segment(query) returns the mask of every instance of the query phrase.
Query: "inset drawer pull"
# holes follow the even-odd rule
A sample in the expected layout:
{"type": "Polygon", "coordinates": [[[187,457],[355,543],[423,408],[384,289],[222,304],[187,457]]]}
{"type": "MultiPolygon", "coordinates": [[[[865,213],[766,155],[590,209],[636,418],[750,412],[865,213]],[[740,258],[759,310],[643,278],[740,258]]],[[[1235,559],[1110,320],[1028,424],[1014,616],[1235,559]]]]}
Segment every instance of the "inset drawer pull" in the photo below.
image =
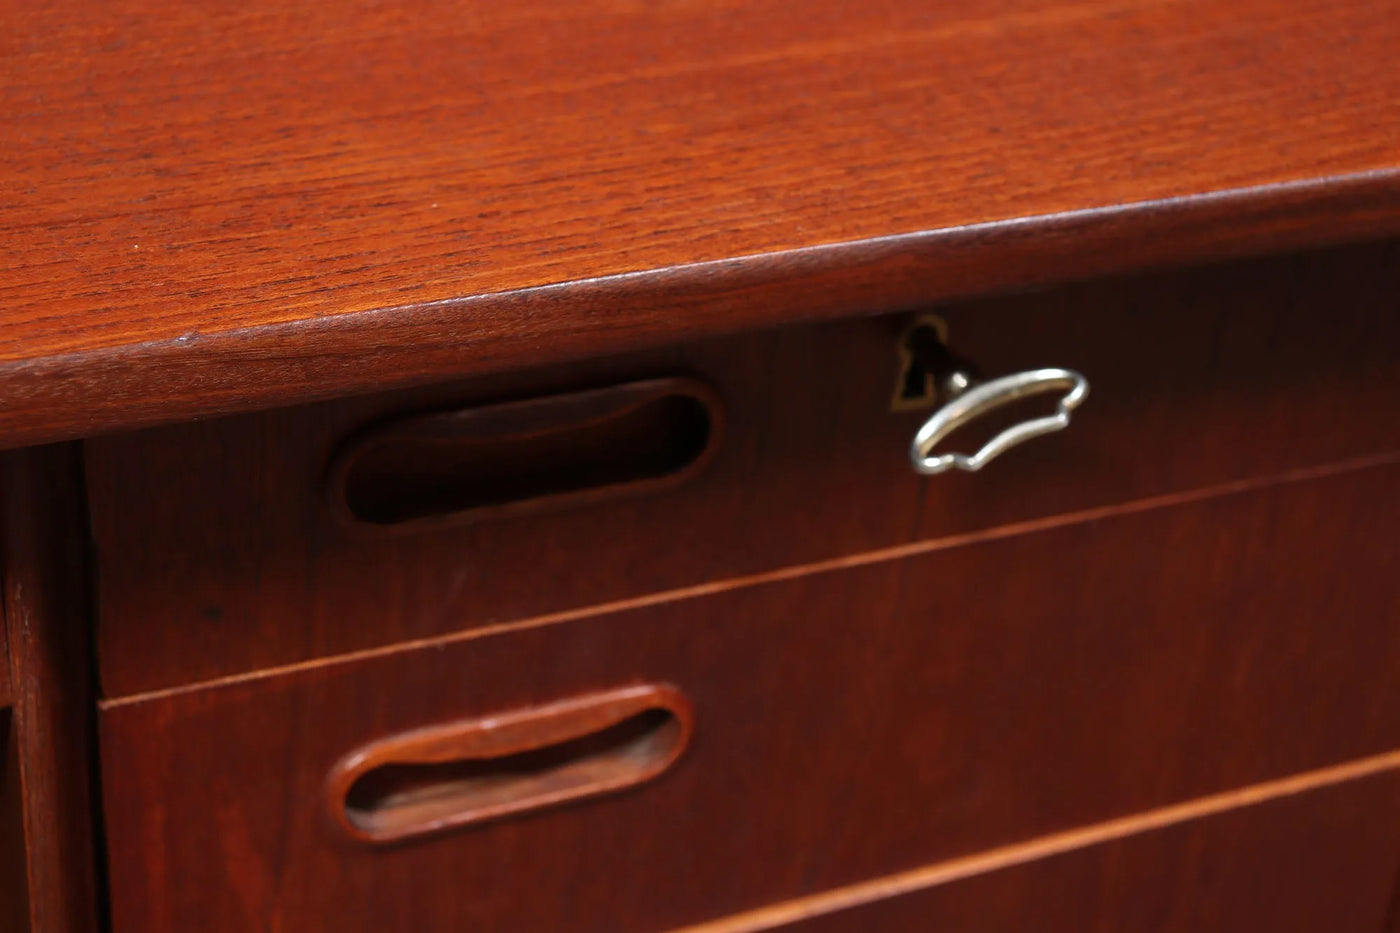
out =
{"type": "Polygon", "coordinates": [[[916,431],[909,453],[915,471],[929,476],[953,469],[975,472],[1004,452],[1035,437],[1062,430],[1070,424],[1070,413],[1088,397],[1090,383],[1079,372],[1061,368],[1044,368],[1017,373],[981,382],[973,371],[943,345],[937,328],[931,323],[925,327],[916,325],[907,338],[912,355],[923,363],[946,402],[916,431]],[[1020,400],[1051,392],[1064,392],[1052,414],[1015,423],[996,434],[971,455],[956,452],[933,455],[934,448],[959,428],[1020,400]]]}
{"type": "Polygon", "coordinates": [[[333,769],[327,785],[331,821],[354,838],[370,842],[392,842],[474,824],[632,787],[658,776],[679,758],[690,740],[693,716],[689,702],[672,687],[647,684],[444,725],[426,727],[372,743],[346,756],[333,769]]]}
{"type": "Polygon", "coordinates": [[[412,416],[371,429],[351,442],[332,466],[329,483],[332,508],[343,518],[358,525],[403,530],[546,510],[672,487],[698,472],[712,456],[720,439],[723,418],[718,398],[706,385],[689,378],[663,378],[509,403],[412,416]]]}

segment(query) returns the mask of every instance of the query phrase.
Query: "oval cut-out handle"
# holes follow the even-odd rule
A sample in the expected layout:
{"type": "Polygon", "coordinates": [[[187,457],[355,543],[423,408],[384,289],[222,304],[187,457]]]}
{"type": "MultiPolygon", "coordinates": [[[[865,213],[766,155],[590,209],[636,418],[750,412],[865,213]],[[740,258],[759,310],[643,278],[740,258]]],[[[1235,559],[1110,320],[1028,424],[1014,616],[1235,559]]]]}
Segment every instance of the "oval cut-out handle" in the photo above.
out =
{"type": "Polygon", "coordinates": [[[673,487],[694,475],[712,458],[722,434],[723,418],[718,396],[706,385],[691,378],[662,378],[519,401],[403,417],[369,429],[351,441],[332,464],[328,485],[332,511],[358,527],[406,531],[578,505],[673,487]]]}
{"type": "Polygon", "coordinates": [[[678,759],[689,742],[693,726],[692,706],[676,689],[665,685],[640,685],[457,722],[422,728],[373,742],[347,755],[332,769],[327,786],[330,819],[352,838],[369,842],[395,842],[545,808],[634,786],[658,776],[678,759]]]}
{"type": "Polygon", "coordinates": [[[978,384],[957,395],[941,407],[920,427],[911,444],[909,457],[918,473],[933,475],[953,469],[977,471],[1005,451],[1032,438],[1064,429],[1070,422],[1070,414],[1088,395],[1089,385],[1084,376],[1071,369],[1046,368],[1009,375],[978,384]],[[1064,392],[1053,414],[1018,423],[998,433],[974,454],[952,453],[932,456],[932,450],[957,429],[980,417],[1024,398],[1049,392],[1064,392]]]}

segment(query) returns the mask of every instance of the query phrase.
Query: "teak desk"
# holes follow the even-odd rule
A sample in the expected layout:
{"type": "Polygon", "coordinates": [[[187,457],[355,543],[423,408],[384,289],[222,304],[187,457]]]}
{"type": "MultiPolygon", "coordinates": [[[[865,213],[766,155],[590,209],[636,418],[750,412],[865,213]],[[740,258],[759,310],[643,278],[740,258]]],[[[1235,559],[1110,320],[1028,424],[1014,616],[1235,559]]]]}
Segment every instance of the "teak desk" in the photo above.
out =
{"type": "Polygon", "coordinates": [[[1400,926],[1400,301],[1400,108],[1400,5],[1390,0],[989,0],[985,2],[305,0],[8,0],[0,25],[0,216],[6,246],[0,284],[0,929],[69,933],[276,931],[1121,931],[1398,933],[1400,926]]]}

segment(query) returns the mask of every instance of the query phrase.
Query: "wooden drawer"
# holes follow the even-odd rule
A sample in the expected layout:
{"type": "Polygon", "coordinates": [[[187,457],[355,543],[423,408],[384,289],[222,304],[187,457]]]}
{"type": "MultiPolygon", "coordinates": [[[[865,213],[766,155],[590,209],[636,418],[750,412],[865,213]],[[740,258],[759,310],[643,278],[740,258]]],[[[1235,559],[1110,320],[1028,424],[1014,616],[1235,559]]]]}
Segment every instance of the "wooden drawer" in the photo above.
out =
{"type": "Polygon", "coordinates": [[[1400,663],[1395,607],[1400,604],[1400,464],[1394,461],[1160,506],[1137,505],[1094,517],[1057,519],[1030,533],[991,532],[955,547],[928,541],[915,552],[733,585],[705,596],[488,633],[468,633],[283,672],[103,703],[100,732],[115,931],[307,929],[655,930],[688,923],[1400,748],[1400,706],[1392,701],[1400,663]],[[552,751],[465,773],[416,772],[418,781],[353,798],[362,833],[347,832],[343,775],[385,758],[383,742],[429,742],[461,721],[511,723],[513,713],[643,684],[669,685],[694,736],[673,763],[679,732],[665,734],[640,758],[661,772],[625,790],[382,845],[360,839],[382,816],[402,831],[405,804],[456,799],[462,787],[486,787],[493,807],[517,791],[536,804],[592,767],[592,759],[552,751]]]}
{"type": "Polygon", "coordinates": [[[1069,430],[1012,451],[982,473],[917,478],[908,465],[906,446],[925,412],[890,412],[898,373],[898,320],[877,319],[780,331],[476,382],[96,439],[84,445],[99,575],[97,604],[101,678],[106,695],[123,696],[656,594],[904,544],[1267,476],[1400,448],[1399,264],[1394,246],[1384,245],[1099,283],[942,309],[953,345],[993,375],[1052,364],[1085,372],[1094,389],[1069,430]],[[397,416],[668,376],[692,377],[711,387],[724,411],[723,434],[706,468],[646,495],[521,514],[495,514],[414,533],[347,526],[327,504],[327,478],[345,444],[397,416]]]}
{"type": "Polygon", "coordinates": [[[706,925],[704,933],[756,933],[761,930],[807,933],[944,930],[974,933],[1033,930],[1043,933],[1116,933],[1390,933],[1394,880],[1400,868],[1400,778],[1393,772],[1319,788],[1022,863],[1027,847],[1016,847],[985,860],[1010,865],[959,881],[957,862],[883,881],[879,890],[886,898],[863,904],[856,899],[878,892],[856,888],[706,925]],[[928,880],[928,885],[901,895],[898,888],[928,880]],[[859,906],[838,909],[854,900],[859,906]]]}

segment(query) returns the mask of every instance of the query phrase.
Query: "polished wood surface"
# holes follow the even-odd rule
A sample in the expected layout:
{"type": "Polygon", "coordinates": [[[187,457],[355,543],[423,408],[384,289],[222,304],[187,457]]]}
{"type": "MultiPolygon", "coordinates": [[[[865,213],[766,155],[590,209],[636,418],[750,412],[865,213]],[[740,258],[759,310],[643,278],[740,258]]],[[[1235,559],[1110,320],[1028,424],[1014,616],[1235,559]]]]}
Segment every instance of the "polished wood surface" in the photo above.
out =
{"type": "Polygon", "coordinates": [[[1400,743],[1400,707],[1389,701],[1400,663],[1396,630],[1400,463],[1391,462],[1158,507],[1145,507],[865,564],[740,585],[704,597],[467,639],[452,639],[225,684],[102,704],[101,739],[115,929],[151,931],[303,927],[334,918],[337,928],[652,930],[731,913],[939,860],[1395,749],[1400,743]],[[672,684],[694,703],[695,735],[689,752],[660,778],[622,794],[391,848],[347,844],[322,807],[326,778],[347,752],[401,732],[646,681],[672,684]]]}
{"type": "Polygon", "coordinates": [[[983,4],[622,2],[315,4],[294,0],[9,3],[0,44],[0,102],[12,129],[0,154],[0,198],[13,259],[0,274],[0,444],[9,445],[432,380],[778,322],[901,309],[921,301],[1140,266],[1308,245],[1400,231],[1399,20],[1390,4],[1356,0],[1001,0],[983,4]]]}
{"type": "Polygon", "coordinates": [[[1400,840],[1393,828],[1400,820],[1400,781],[1392,770],[1366,779],[1314,789],[1192,821],[968,878],[794,922],[782,922],[780,909],[721,922],[686,933],[756,933],[765,929],[795,933],[866,933],[870,931],[956,930],[962,933],[1002,933],[1013,929],[1053,933],[1233,933],[1264,930],[1270,933],[1380,933],[1386,929],[1392,884],[1400,866],[1400,840]]]}
{"type": "Polygon", "coordinates": [[[1077,367],[1095,387],[1068,431],[1018,448],[983,472],[918,479],[905,452],[924,412],[890,413],[898,376],[900,317],[785,329],[669,351],[532,371],[471,383],[108,437],[85,444],[98,579],[100,659],[104,694],[122,696],[455,632],[644,597],[678,599],[693,587],[919,540],[937,539],[1400,450],[1400,247],[1382,243],[1217,267],[1133,277],[940,308],[954,344],[993,376],[1046,365],[1077,367]],[[327,505],[327,467],[350,440],[396,417],[682,373],[714,385],[726,410],[725,435],[706,470],[666,493],[413,535],[346,527],[327,505]]]}
{"type": "MultiPolygon", "coordinates": [[[[87,617],[82,499],[77,448],[67,445],[5,453],[0,459],[0,575],[3,579],[4,622],[8,631],[15,692],[5,783],[17,782],[26,891],[13,895],[27,900],[28,928],[36,933],[96,933],[99,911],[94,823],[93,705],[90,628],[87,617]]],[[[9,849],[16,839],[0,839],[0,849],[9,849]]],[[[17,829],[0,825],[0,835],[17,829]]],[[[0,858],[13,858],[13,849],[0,858]]]]}
{"type": "MultiPolygon", "coordinates": [[[[617,599],[905,540],[917,520],[919,483],[902,452],[918,423],[919,414],[889,415],[897,358],[894,336],[887,321],[760,335],[717,344],[533,372],[468,385],[194,424],[96,440],[87,449],[90,503],[98,564],[100,662],[104,694],[120,696],[617,599]],[[335,494],[335,461],[356,439],[400,417],[677,375],[697,377],[720,394],[726,427],[709,466],[672,490],[567,509],[432,528],[421,534],[345,522],[335,494]]],[[[521,472],[559,468],[527,459],[517,465],[521,472]]]]}
{"type": "Polygon", "coordinates": [[[757,930],[1400,931],[1400,635],[1400,40],[1400,7],[1390,0],[992,0],[971,4],[820,0],[404,0],[0,1],[0,223],[8,248],[0,280],[0,932],[239,933],[253,929],[753,932],[757,930]],[[982,473],[920,478],[908,468],[908,440],[928,407],[901,394],[924,386],[907,326],[927,315],[987,377],[1048,366],[1081,370],[1093,387],[1069,429],[1010,452],[982,473]]]}

